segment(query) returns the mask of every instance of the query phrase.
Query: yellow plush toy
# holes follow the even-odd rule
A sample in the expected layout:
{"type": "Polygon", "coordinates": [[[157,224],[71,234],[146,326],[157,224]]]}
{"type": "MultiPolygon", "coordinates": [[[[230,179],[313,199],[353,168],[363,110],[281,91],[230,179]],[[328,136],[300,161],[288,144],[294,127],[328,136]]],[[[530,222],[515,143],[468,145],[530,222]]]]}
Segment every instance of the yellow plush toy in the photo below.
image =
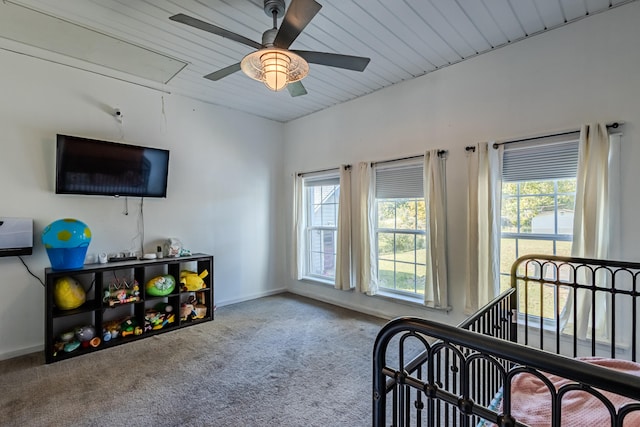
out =
{"type": "Polygon", "coordinates": [[[68,276],[64,276],[57,279],[54,284],[53,296],[55,305],[62,310],[68,310],[80,307],[86,300],[86,293],[82,285],[76,280],[68,276]]]}
{"type": "Polygon", "coordinates": [[[180,282],[184,291],[197,291],[207,287],[203,279],[209,275],[208,271],[206,269],[199,274],[198,273],[186,270],[181,271],[180,276],[180,282]]]}

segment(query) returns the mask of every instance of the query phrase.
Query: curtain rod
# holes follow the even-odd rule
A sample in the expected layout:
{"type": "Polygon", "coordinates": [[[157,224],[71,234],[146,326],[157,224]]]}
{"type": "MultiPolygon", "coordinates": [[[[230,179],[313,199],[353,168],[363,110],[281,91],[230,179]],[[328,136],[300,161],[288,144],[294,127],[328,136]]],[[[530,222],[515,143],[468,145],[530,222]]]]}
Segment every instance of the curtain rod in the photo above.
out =
{"type": "MultiPolygon", "coordinates": [[[[494,149],[498,148],[501,145],[503,145],[520,142],[560,136],[572,134],[581,131],[577,128],[576,130],[568,131],[532,137],[509,140],[498,143],[494,143],[493,146],[494,149]]],[[[606,127],[616,129],[624,123],[614,122],[613,123],[607,124],[606,127]]],[[[475,146],[468,146],[464,148],[467,151],[471,151],[475,152],[475,146]]]]}
{"type": "MultiPolygon", "coordinates": [[[[324,169],[320,170],[317,170],[305,172],[299,172],[296,176],[301,176],[311,174],[326,172],[335,171],[339,171],[341,167],[335,167],[333,168],[324,169]]],[[[344,165],[346,169],[350,169],[352,165],[346,164],[348,165],[344,165]]]]}
{"type": "MultiPolygon", "coordinates": [[[[422,158],[424,157],[423,153],[422,155],[418,155],[410,156],[394,159],[379,161],[375,161],[370,163],[371,166],[387,163],[395,162],[405,160],[409,160],[413,159],[422,158]]],[[[438,150],[437,154],[440,156],[448,154],[448,150],[438,150]]]]}

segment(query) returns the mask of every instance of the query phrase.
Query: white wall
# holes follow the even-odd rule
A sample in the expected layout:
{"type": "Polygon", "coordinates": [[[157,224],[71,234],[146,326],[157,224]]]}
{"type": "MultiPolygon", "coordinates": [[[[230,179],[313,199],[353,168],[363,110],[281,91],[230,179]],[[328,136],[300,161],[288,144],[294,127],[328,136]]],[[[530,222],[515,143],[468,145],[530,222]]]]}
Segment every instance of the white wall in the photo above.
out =
{"type": "MultiPolygon", "coordinates": [[[[298,282],[287,276],[288,286],[292,291],[365,311],[390,317],[401,315],[418,315],[455,323],[463,318],[466,248],[466,159],[464,147],[480,141],[499,139],[510,139],[579,128],[582,123],[625,121],[622,154],[622,225],[624,232],[619,258],[640,261],[640,224],[636,219],[640,206],[637,183],[640,179],[640,168],[636,165],[640,157],[640,51],[637,46],[640,35],[640,3],[636,2],[471,59],[410,81],[405,82],[342,105],[287,123],[285,130],[285,164],[286,200],[291,200],[291,176],[294,172],[336,167],[341,164],[390,159],[423,153],[427,148],[449,149],[447,165],[450,301],[453,311],[449,314],[396,304],[377,298],[351,292],[342,292],[320,285],[298,282]]],[[[286,271],[290,271],[291,247],[287,244],[286,271]]],[[[286,228],[290,228],[291,218],[288,214],[286,228]]]]}
{"type": "MultiPolygon", "coordinates": [[[[34,254],[23,258],[40,280],[49,262],[40,240],[42,229],[53,220],[65,217],[78,218],[89,225],[94,235],[88,253],[113,252],[139,248],[137,221],[140,198],[129,198],[129,215],[124,216],[125,200],[107,197],[56,195],[53,190],[56,133],[60,133],[170,149],[168,198],[144,200],[144,235],[147,252],[169,237],[178,237],[191,251],[215,254],[215,299],[218,306],[271,293],[282,288],[274,259],[281,237],[276,234],[279,220],[277,203],[280,179],[283,125],[277,123],[68,67],[0,50],[0,195],[0,217],[32,217],[35,223],[34,254]],[[114,107],[120,107],[125,116],[121,126],[111,114],[114,107]]],[[[0,359],[44,348],[44,287],[30,276],[16,257],[0,258],[0,359]]]]}

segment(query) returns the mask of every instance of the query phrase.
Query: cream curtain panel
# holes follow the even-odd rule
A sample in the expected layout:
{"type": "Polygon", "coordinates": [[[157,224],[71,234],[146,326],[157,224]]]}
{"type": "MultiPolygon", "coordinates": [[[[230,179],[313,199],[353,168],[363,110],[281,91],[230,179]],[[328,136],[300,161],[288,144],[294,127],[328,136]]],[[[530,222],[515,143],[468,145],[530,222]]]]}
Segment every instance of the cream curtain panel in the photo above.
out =
{"type": "Polygon", "coordinates": [[[424,303],[429,306],[439,308],[444,308],[448,307],[447,274],[447,244],[446,201],[446,171],[445,167],[446,161],[444,156],[439,154],[439,150],[435,149],[426,152],[424,158],[424,195],[427,214],[427,222],[425,238],[429,249],[427,254],[424,303]]]}
{"type": "Polygon", "coordinates": [[[495,150],[492,143],[483,142],[476,144],[474,151],[467,151],[468,188],[467,199],[467,272],[465,292],[465,314],[471,314],[488,302],[498,294],[500,277],[499,272],[501,192],[502,161],[504,148],[501,144],[495,150]]]}
{"type": "Polygon", "coordinates": [[[304,188],[302,175],[294,173],[293,190],[294,198],[293,203],[292,240],[292,254],[291,273],[293,278],[300,281],[305,270],[305,257],[304,253],[305,243],[304,217],[303,194],[304,188]]]}
{"type": "Polygon", "coordinates": [[[575,205],[572,256],[606,259],[609,255],[608,251],[609,235],[608,221],[609,205],[609,152],[610,144],[606,126],[602,124],[582,125],[580,134],[578,168],[575,205]]]}
{"type": "Polygon", "coordinates": [[[352,233],[351,226],[351,170],[350,166],[342,165],[340,168],[340,188],[338,218],[337,231],[336,266],[335,277],[335,288],[341,290],[349,290],[353,288],[351,277],[352,265],[351,259],[352,247],[351,237],[352,233]]]}
{"type": "MultiPolygon", "coordinates": [[[[611,144],[606,125],[597,123],[582,126],[580,132],[578,164],[572,250],[572,256],[579,257],[606,259],[610,257],[610,238],[613,228],[617,222],[611,219],[619,217],[618,205],[610,202],[616,199],[618,186],[612,187],[610,183],[611,175],[619,171],[610,169],[610,162],[617,156],[612,156],[619,148],[617,143],[611,144]]],[[[561,319],[567,331],[576,311],[576,336],[581,339],[587,338],[591,331],[593,312],[595,315],[596,333],[606,339],[611,328],[610,321],[610,301],[606,298],[597,298],[594,306],[591,297],[578,289],[575,308],[573,304],[573,297],[569,298],[561,319]]],[[[578,276],[578,280],[584,283],[588,278],[578,276]]],[[[606,278],[600,278],[601,283],[606,283],[606,278]]]]}
{"type": "Polygon", "coordinates": [[[375,187],[372,178],[372,170],[370,162],[361,162],[358,164],[357,203],[357,213],[355,218],[357,231],[357,252],[358,256],[357,281],[358,290],[369,295],[374,295],[378,292],[377,273],[377,263],[375,258],[375,254],[372,248],[375,248],[375,233],[374,229],[375,223],[374,213],[375,191],[375,187]]]}

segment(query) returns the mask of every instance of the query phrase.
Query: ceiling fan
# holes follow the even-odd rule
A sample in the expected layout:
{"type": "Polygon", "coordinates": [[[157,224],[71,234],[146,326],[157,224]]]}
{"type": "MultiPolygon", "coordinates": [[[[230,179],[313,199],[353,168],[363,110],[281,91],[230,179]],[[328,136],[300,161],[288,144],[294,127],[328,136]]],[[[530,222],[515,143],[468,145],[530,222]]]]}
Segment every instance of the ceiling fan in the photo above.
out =
{"type": "Polygon", "coordinates": [[[252,78],[262,82],[271,90],[278,91],[287,88],[291,96],[305,95],[307,92],[300,80],[306,76],[309,70],[308,63],[312,63],[356,71],[364,71],[371,58],[312,51],[289,50],[290,46],[322,7],[314,0],[292,0],[286,12],[284,0],[264,0],[264,12],[273,18],[273,27],[263,33],[262,44],[217,26],[181,13],[171,16],[171,20],[221,36],[249,46],[258,50],[245,56],[242,61],[206,75],[205,78],[216,81],[240,70],[252,78]],[[279,29],[277,26],[277,18],[284,13],[284,19],[279,29]]]}

